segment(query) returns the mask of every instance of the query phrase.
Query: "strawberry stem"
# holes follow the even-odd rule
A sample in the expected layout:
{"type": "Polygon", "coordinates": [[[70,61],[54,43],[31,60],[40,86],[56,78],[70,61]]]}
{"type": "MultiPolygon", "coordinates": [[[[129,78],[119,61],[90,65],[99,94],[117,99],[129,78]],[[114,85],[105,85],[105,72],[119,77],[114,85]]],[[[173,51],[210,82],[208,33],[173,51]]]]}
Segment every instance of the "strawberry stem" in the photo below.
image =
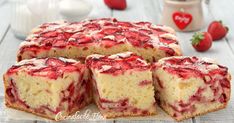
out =
{"type": "Polygon", "coordinates": [[[229,29],[229,28],[225,26],[225,27],[228,33],[229,29]]]}
{"type": "Polygon", "coordinates": [[[222,24],[223,24],[222,20],[217,21],[222,24]]]}

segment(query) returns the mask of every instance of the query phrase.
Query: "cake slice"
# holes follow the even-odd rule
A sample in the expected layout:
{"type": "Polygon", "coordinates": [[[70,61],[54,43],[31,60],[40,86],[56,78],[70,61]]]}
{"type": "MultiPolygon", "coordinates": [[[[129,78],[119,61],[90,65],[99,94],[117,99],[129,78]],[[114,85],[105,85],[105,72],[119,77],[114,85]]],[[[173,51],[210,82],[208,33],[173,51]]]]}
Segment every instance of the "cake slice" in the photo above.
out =
{"type": "Polygon", "coordinates": [[[175,119],[179,121],[199,115],[218,110],[225,108],[230,98],[230,81],[231,77],[229,73],[227,68],[214,62],[212,59],[205,58],[191,57],[182,56],[180,57],[176,57],[164,58],[155,63],[153,69],[153,75],[156,92],[157,101],[159,101],[159,104],[162,108],[164,110],[175,119]]]}
{"type": "Polygon", "coordinates": [[[146,60],[150,62],[156,61],[161,58],[171,56],[177,56],[182,54],[180,48],[178,39],[175,35],[175,31],[171,28],[166,26],[160,25],[155,25],[151,23],[147,22],[129,22],[119,21],[114,18],[101,18],[99,19],[87,20],[80,22],[60,22],[46,23],[41,25],[34,29],[24,42],[21,42],[17,57],[17,60],[20,61],[24,59],[36,58],[57,57],[63,57],[75,59],[84,60],[89,55],[96,54],[109,55],[129,51],[133,52],[141,56],[146,60]]]}
{"type": "Polygon", "coordinates": [[[85,106],[90,103],[92,98],[90,90],[90,85],[88,81],[88,75],[87,71],[86,66],[77,61],[70,59],[58,58],[34,59],[36,58],[28,60],[24,60],[14,65],[4,74],[5,96],[5,102],[6,106],[12,108],[32,113],[36,115],[55,120],[60,120],[61,116],[66,116],[79,110],[85,106]]]}
{"type": "Polygon", "coordinates": [[[155,101],[154,94],[154,89],[152,81],[152,76],[151,67],[140,57],[130,52],[122,53],[106,56],[96,54],[88,56],[86,60],[86,65],[91,69],[92,83],[93,85],[94,99],[97,105],[104,117],[109,118],[129,116],[141,116],[152,115],[156,113],[155,101]]]}

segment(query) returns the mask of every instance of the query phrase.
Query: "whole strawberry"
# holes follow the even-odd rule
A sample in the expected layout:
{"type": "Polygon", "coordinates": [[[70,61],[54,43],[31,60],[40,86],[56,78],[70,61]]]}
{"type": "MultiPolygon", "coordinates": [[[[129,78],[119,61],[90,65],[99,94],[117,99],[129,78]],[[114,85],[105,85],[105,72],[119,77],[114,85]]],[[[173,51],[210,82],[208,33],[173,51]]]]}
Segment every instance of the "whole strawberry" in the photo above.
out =
{"type": "Polygon", "coordinates": [[[212,45],[212,39],[211,35],[207,32],[198,32],[194,34],[191,40],[192,41],[192,45],[197,51],[202,52],[203,52],[209,49],[212,45]]]}
{"type": "Polygon", "coordinates": [[[213,21],[210,25],[209,24],[208,31],[211,35],[214,41],[215,40],[219,40],[226,36],[226,35],[228,32],[228,27],[223,25],[222,22],[223,21],[213,21]]]}
{"type": "Polygon", "coordinates": [[[127,4],[126,0],[104,0],[104,2],[109,8],[113,9],[122,10],[126,9],[127,5],[127,4]]]}

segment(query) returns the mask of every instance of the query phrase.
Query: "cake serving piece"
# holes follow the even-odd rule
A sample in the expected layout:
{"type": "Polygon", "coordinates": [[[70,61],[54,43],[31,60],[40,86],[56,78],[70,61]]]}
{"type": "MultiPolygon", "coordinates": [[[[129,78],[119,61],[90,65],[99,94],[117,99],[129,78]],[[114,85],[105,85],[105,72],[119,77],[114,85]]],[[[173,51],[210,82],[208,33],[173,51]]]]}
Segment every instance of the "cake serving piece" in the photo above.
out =
{"type": "Polygon", "coordinates": [[[231,77],[226,67],[218,64],[211,59],[205,58],[200,58],[193,56],[188,57],[186,56],[178,56],[176,57],[164,58],[155,63],[153,67],[153,77],[156,90],[156,96],[160,106],[164,110],[175,119],[179,121],[199,115],[218,110],[225,108],[230,98],[230,81],[231,77]]]}
{"type": "Polygon", "coordinates": [[[91,70],[91,74],[92,78],[91,78],[93,86],[94,98],[95,102],[103,115],[107,118],[121,117],[130,116],[141,116],[152,115],[156,113],[156,110],[154,94],[154,89],[152,79],[152,74],[150,65],[145,62],[142,58],[131,52],[126,52],[107,56],[95,54],[88,56],[86,60],[86,64],[91,70]]]}
{"type": "Polygon", "coordinates": [[[66,116],[70,114],[74,113],[90,103],[92,99],[90,85],[88,81],[88,71],[85,65],[75,60],[62,58],[54,58],[38,59],[34,58],[29,60],[23,60],[19,62],[14,65],[4,74],[5,96],[5,102],[6,106],[16,109],[32,113],[36,115],[55,120],[61,120],[56,118],[56,114],[61,113],[62,116],[66,116]]]}
{"type": "Polygon", "coordinates": [[[109,55],[122,52],[130,51],[135,53],[141,56],[146,60],[150,62],[155,61],[161,58],[169,56],[176,56],[181,55],[181,51],[179,46],[177,37],[175,35],[175,31],[171,28],[166,26],[160,25],[155,25],[148,22],[127,22],[119,21],[113,18],[102,18],[100,19],[88,20],[80,22],[75,22],[71,23],[67,22],[62,22],[46,23],[41,25],[33,30],[31,34],[27,37],[26,41],[22,42],[18,51],[17,60],[20,61],[24,59],[36,58],[55,57],[63,57],[76,59],[83,60],[89,55],[96,54],[109,55]]]}

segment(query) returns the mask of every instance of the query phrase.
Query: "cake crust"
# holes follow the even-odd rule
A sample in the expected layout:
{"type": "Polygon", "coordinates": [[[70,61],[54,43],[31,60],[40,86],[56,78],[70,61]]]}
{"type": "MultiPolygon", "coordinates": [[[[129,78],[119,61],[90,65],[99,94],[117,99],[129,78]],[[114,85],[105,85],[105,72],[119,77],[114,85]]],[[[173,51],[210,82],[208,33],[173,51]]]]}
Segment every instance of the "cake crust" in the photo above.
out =
{"type": "MultiPolygon", "coordinates": [[[[37,116],[49,119],[49,120],[58,121],[56,120],[55,119],[55,118],[50,117],[47,115],[39,114],[33,111],[26,110],[23,108],[18,107],[18,106],[13,104],[9,105],[10,104],[5,103],[6,106],[10,108],[22,111],[33,114],[37,116]]],[[[74,111],[70,113],[67,115],[71,115],[77,112],[78,111],[74,111]]],[[[86,105],[84,105],[81,107],[80,108],[79,110],[84,108],[86,105]]],[[[93,102],[89,102],[88,105],[92,103],[93,102]]]]}
{"type": "Polygon", "coordinates": [[[170,114],[170,113],[167,109],[168,107],[161,104],[159,105],[161,108],[163,110],[168,114],[175,120],[178,121],[182,121],[193,117],[200,116],[204,115],[205,114],[213,112],[218,111],[227,107],[227,103],[225,103],[225,104],[220,106],[220,107],[213,109],[211,109],[205,112],[199,113],[189,116],[184,117],[180,119],[175,118],[174,116],[170,114]]]}

